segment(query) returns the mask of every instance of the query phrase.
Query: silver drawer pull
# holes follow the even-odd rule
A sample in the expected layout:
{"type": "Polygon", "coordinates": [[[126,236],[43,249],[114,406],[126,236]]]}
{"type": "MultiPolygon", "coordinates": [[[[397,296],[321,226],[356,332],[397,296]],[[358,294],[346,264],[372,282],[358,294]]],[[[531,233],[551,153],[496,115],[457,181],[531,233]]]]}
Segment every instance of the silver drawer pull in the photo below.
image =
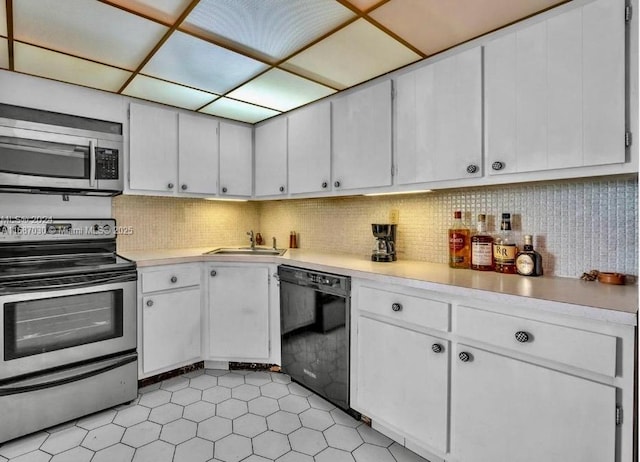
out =
{"type": "Polygon", "coordinates": [[[153,300],[147,300],[146,305],[149,307],[153,306],[154,303],[153,300]]]}
{"type": "Polygon", "coordinates": [[[432,351],[435,353],[439,353],[443,352],[444,349],[442,345],[438,343],[434,343],[432,346],[432,351]]]}
{"type": "Polygon", "coordinates": [[[522,343],[526,343],[530,341],[530,334],[524,331],[519,331],[515,333],[515,338],[518,342],[522,343]]]}
{"type": "Polygon", "coordinates": [[[211,270],[210,272],[210,276],[213,277],[215,277],[217,275],[217,271],[215,270],[211,270]]]}
{"type": "Polygon", "coordinates": [[[398,312],[402,310],[402,305],[399,303],[393,303],[392,306],[392,310],[396,312],[398,312]]]}
{"type": "Polygon", "coordinates": [[[463,351],[464,352],[460,352],[458,356],[459,356],[460,361],[465,362],[469,362],[472,358],[471,354],[463,351]]]}
{"type": "Polygon", "coordinates": [[[170,280],[172,284],[173,283],[176,283],[178,279],[177,278],[176,276],[172,276],[170,280]]]}

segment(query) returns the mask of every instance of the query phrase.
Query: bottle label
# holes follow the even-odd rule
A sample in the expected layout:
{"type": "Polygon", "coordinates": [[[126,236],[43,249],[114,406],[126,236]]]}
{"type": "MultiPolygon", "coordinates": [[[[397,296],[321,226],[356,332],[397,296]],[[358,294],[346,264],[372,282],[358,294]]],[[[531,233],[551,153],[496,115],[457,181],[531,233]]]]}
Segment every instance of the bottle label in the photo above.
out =
{"type": "Polygon", "coordinates": [[[467,235],[453,231],[449,235],[449,247],[451,251],[456,252],[462,250],[465,246],[465,242],[467,235]]]}
{"type": "Polygon", "coordinates": [[[472,243],[472,252],[471,261],[472,265],[485,266],[492,266],[492,243],[488,243],[472,243]]]}
{"type": "Polygon", "coordinates": [[[505,245],[495,244],[493,249],[494,253],[494,257],[496,264],[509,265],[515,264],[515,260],[517,249],[515,245],[505,245]]]}

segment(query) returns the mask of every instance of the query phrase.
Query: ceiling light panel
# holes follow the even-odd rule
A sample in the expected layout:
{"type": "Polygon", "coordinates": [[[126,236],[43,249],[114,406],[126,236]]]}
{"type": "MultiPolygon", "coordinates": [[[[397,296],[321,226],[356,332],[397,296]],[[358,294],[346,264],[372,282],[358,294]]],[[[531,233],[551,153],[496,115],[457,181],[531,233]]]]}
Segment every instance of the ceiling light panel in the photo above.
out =
{"type": "Polygon", "coordinates": [[[265,64],[181,32],[176,31],[171,36],[156,53],[143,69],[143,73],[215,93],[221,94],[238,85],[267,68],[265,64]]]}
{"type": "Polygon", "coordinates": [[[563,2],[563,0],[531,0],[525,1],[499,0],[459,0],[452,2],[437,0],[391,0],[370,13],[371,17],[426,54],[430,55],[451,47],[552,6],[563,2]]]}
{"type": "Polygon", "coordinates": [[[334,0],[205,0],[201,0],[187,18],[181,28],[214,37],[254,54],[258,54],[272,62],[286,57],[354,17],[354,13],[334,0]]]}
{"type": "Polygon", "coordinates": [[[4,38],[0,38],[0,68],[3,68],[7,69],[9,68],[8,49],[8,40],[4,38]]]}
{"type": "Polygon", "coordinates": [[[327,87],[278,69],[271,70],[250,81],[232,92],[227,96],[240,100],[282,111],[287,111],[329,95],[336,91],[327,87]]]}
{"type": "Polygon", "coordinates": [[[201,112],[221,117],[242,121],[249,123],[255,123],[268,118],[279,114],[280,112],[227,98],[221,98],[202,109],[201,112]]]}
{"type": "Polygon", "coordinates": [[[281,66],[313,79],[341,89],[349,87],[421,59],[420,56],[364,19],[360,19],[342,29],[297,55],[293,57],[281,66]]]}
{"type": "Polygon", "coordinates": [[[148,17],[167,23],[173,24],[188,6],[191,0],[110,0],[110,2],[141,14],[148,17]]]}
{"type": "Polygon", "coordinates": [[[72,55],[131,70],[135,69],[167,31],[167,27],[126,12],[118,8],[95,1],[25,0],[13,1],[14,21],[14,37],[18,40],[63,52],[72,55]]]}
{"type": "Polygon", "coordinates": [[[36,47],[14,41],[14,65],[16,71],[80,85],[114,92],[118,90],[129,77],[131,73],[119,69],[36,47]]]}
{"type": "Polygon", "coordinates": [[[6,5],[6,2],[2,1],[0,1],[0,35],[6,37],[8,36],[7,27],[6,5]]]}
{"type": "Polygon", "coordinates": [[[169,105],[194,110],[208,103],[218,96],[213,94],[204,92],[142,75],[137,75],[122,93],[126,95],[169,105]]]}

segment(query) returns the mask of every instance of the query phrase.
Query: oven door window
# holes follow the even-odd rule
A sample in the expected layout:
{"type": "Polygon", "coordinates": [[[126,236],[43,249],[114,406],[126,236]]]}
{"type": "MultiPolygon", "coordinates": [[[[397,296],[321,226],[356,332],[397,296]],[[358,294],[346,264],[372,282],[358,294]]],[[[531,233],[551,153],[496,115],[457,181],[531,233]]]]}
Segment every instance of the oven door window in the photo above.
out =
{"type": "Polygon", "coordinates": [[[39,354],[123,336],[123,293],[122,289],[108,291],[41,299],[11,302],[4,305],[4,357],[5,361],[39,354]]]}

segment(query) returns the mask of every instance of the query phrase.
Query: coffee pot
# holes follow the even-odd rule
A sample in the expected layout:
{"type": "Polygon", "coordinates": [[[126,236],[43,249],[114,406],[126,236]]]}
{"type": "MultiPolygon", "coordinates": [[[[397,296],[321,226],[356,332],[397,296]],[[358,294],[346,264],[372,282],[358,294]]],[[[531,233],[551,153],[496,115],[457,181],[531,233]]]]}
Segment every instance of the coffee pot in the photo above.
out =
{"type": "Polygon", "coordinates": [[[375,238],[375,242],[371,258],[372,261],[381,262],[391,262],[397,260],[395,246],[397,224],[372,224],[372,231],[375,238]]]}

